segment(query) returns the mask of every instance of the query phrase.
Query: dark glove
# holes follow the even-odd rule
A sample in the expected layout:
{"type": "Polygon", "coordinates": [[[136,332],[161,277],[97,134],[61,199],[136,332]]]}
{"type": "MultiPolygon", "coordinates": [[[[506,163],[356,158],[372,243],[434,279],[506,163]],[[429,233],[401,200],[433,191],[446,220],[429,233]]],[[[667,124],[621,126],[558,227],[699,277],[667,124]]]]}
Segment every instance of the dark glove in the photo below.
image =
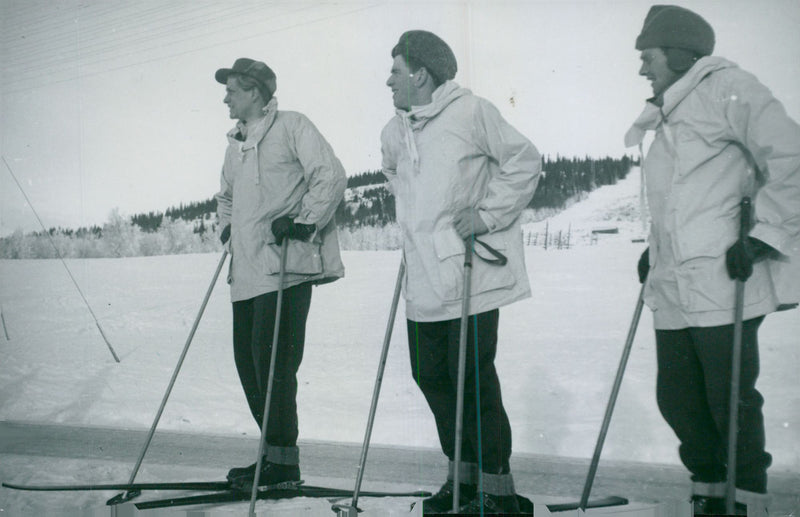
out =
{"type": "Polygon", "coordinates": [[[231,225],[229,224],[225,226],[220,235],[220,241],[221,241],[224,246],[230,238],[231,230],[231,225]]]}
{"type": "Polygon", "coordinates": [[[741,281],[745,281],[752,275],[753,269],[753,264],[763,260],[773,254],[779,253],[776,250],[764,242],[752,237],[748,237],[745,239],[740,239],[726,251],[726,264],[728,273],[731,279],[737,279],[741,281]]]}
{"type": "Polygon", "coordinates": [[[271,229],[276,241],[280,246],[283,242],[284,238],[288,238],[297,240],[306,241],[313,234],[316,229],[314,224],[295,223],[290,217],[285,216],[274,220],[271,226],[271,229]]]}
{"type": "Polygon", "coordinates": [[[637,267],[638,275],[640,283],[644,283],[648,275],[650,267],[649,256],[649,247],[644,250],[638,262],[637,267]]]}

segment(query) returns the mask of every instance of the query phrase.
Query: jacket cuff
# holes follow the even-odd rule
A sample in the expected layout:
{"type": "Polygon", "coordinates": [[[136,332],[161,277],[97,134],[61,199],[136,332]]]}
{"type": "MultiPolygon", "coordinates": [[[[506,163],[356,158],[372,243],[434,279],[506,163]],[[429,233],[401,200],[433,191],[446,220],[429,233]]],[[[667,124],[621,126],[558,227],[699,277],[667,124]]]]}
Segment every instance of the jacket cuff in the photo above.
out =
{"type": "Polygon", "coordinates": [[[500,226],[499,221],[494,217],[487,211],[483,209],[478,209],[478,214],[481,219],[488,229],[488,233],[492,233],[502,229],[500,226]]]}

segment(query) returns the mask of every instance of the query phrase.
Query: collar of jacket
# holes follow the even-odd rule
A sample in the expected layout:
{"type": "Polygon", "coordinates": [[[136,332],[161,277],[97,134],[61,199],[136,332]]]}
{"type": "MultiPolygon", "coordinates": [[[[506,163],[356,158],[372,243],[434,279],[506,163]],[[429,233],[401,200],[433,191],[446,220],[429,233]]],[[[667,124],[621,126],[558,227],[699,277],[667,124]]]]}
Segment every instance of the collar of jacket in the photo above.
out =
{"type": "Polygon", "coordinates": [[[404,126],[408,125],[414,130],[421,130],[429,121],[437,116],[450,104],[459,97],[472,93],[467,89],[461,87],[452,80],[448,80],[440,86],[433,92],[431,102],[425,105],[419,106],[412,106],[409,111],[401,110],[396,111],[404,122],[404,126]]]}
{"type": "Polygon", "coordinates": [[[655,130],[662,121],[667,119],[672,112],[682,101],[690,93],[707,77],[714,72],[728,68],[736,68],[736,64],[723,58],[712,56],[707,56],[698,60],[691,69],[667,89],[662,96],[662,102],[658,105],[655,98],[648,99],[642,112],[625,135],[625,144],[627,148],[640,144],[648,130],[655,130]]]}
{"type": "Polygon", "coordinates": [[[401,120],[404,129],[406,148],[412,163],[414,172],[418,174],[420,160],[413,131],[419,131],[431,120],[437,116],[456,99],[471,93],[468,89],[460,87],[455,81],[448,80],[437,88],[433,93],[431,103],[420,106],[412,106],[409,111],[401,110],[396,110],[397,115],[401,120]]]}
{"type": "Polygon", "coordinates": [[[266,106],[262,110],[265,116],[250,124],[246,124],[239,121],[235,127],[229,131],[227,135],[229,142],[239,144],[241,151],[255,147],[268,131],[274,122],[277,112],[277,98],[273,97],[266,106]]]}

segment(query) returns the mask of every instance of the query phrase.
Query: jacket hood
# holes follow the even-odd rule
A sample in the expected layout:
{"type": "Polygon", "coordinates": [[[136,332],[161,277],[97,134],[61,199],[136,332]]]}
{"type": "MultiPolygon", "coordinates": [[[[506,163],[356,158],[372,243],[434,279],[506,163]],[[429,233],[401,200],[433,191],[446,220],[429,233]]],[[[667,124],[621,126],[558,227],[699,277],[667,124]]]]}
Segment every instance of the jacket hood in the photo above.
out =
{"type": "Polygon", "coordinates": [[[421,130],[429,121],[437,116],[455,100],[463,96],[471,94],[470,90],[461,87],[453,81],[448,80],[437,88],[433,93],[431,103],[420,106],[413,106],[409,111],[401,110],[396,111],[397,115],[401,120],[405,135],[405,143],[415,171],[419,172],[419,156],[413,132],[421,130]]]}
{"type": "Polygon", "coordinates": [[[450,104],[459,97],[470,94],[470,90],[460,87],[455,81],[449,80],[439,86],[433,93],[430,104],[419,106],[412,106],[409,111],[401,110],[397,110],[398,115],[402,118],[408,120],[413,129],[418,130],[422,128],[430,119],[434,118],[450,104]]]}
{"type": "Polygon", "coordinates": [[[666,90],[663,95],[663,102],[660,107],[654,103],[652,98],[648,100],[644,109],[625,135],[625,147],[635,146],[642,142],[646,131],[655,129],[661,121],[662,116],[667,117],[688,94],[696,88],[699,83],[712,73],[725,69],[738,68],[738,65],[721,57],[709,56],[700,59],[679,79],[666,90]]]}

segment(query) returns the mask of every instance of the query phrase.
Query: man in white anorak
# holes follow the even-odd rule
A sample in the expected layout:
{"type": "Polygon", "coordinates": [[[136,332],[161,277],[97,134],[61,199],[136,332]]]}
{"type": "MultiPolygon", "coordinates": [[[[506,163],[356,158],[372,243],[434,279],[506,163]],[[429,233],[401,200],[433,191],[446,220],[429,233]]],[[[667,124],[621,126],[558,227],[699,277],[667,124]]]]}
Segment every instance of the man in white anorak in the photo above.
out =
{"type": "Polygon", "coordinates": [[[639,73],[651,81],[654,95],[625,137],[627,146],[640,145],[647,130],[656,132],[643,163],[651,221],[649,246],[639,261],[639,279],[645,284],[645,301],[653,311],[658,362],[657,398],[660,411],[680,440],[679,455],[691,475],[694,509],[697,514],[726,514],[727,453],[735,311],[735,280],[745,281],[735,479],[736,513],[763,516],[767,506],[767,470],[772,458],[765,450],[763,398],[755,386],[759,372],[758,329],[765,317],[786,302],[796,302],[798,293],[787,288],[797,284],[798,274],[787,260],[800,252],[800,127],[788,117],[781,103],[752,75],[726,59],[711,55],[716,41],[712,27],[698,14],[677,6],[661,5],[651,7],[635,45],[643,62],[639,73]],[[752,223],[743,239],[739,237],[742,198],[752,198],[752,223]]]}
{"type": "MultiPolygon", "coordinates": [[[[303,356],[306,322],[311,300],[312,286],[336,280],[345,274],[340,257],[334,214],[346,187],[345,171],[328,143],[308,118],[298,112],[277,110],[275,74],[265,63],[240,57],[232,67],[217,70],[215,79],[226,86],[225,102],[237,124],[228,134],[228,144],[221,175],[221,191],[216,195],[222,242],[230,249],[231,259],[228,279],[233,307],[233,345],[236,367],[251,412],[259,428],[263,421],[279,285],[282,242],[288,239],[277,355],[262,468],[259,477],[259,486],[271,486],[300,481],[297,409],[297,372],[303,356]]],[[[252,486],[256,464],[231,469],[227,477],[234,486],[247,490],[252,486]]]]}
{"type": "Polygon", "coordinates": [[[458,357],[466,245],[475,247],[477,255],[492,258],[476,238],[507,257],[507,265],[492,264],[475,256],[470,289],[463,418],[463,435],[459,476],[460,512],[486,514],[519,512],[519,506],[510,469],[511,427],[502,402],[500,384],[494,363],[497,346],[499,308],[531,295],[525,266],[519,216],[533,196],[541,168],[541,157],[531,142],[508,124],[492,104],[453,82],[458,65],[450,47],[436,35],[422,30],[405,32],[392,51],[393,64],[387,86],[391,87],[396,113],[381,133],[383,171],[396,198],[396,214],[403,233],[403,257],[406,267],[404,292],[412,373],[433,412],[442,450],[451,462],[447,480],[436,495],[422,502],[425,514],[451,510],[453,503],[458,357]]]}

